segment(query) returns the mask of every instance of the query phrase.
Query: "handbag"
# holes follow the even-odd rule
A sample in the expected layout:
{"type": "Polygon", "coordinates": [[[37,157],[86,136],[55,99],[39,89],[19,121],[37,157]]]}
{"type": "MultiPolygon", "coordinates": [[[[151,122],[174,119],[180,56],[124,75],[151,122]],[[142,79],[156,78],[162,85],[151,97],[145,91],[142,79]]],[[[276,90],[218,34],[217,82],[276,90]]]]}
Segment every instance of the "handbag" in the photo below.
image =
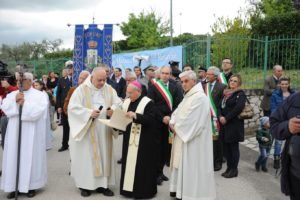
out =
{"type": "Polygon", "coordinates": [[[57,123],[54,121],[52,121],[51,124],[51,130],[54,131],[57,129],[57,123]]]}
{"type": "Polygon", "coordinates": [[[249,119],[253,118],[254,114],[254,110],[250,103],[248,99],[246,97],[246,102],[244,108],[240,114],[239,114],[238,118],[241,119],[249,119]]]}

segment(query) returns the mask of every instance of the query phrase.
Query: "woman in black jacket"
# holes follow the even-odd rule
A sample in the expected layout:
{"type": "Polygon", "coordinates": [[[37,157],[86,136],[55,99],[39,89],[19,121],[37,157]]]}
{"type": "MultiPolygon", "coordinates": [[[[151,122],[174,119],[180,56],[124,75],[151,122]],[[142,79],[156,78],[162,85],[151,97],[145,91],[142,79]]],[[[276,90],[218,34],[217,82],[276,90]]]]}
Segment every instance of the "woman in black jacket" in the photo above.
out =
{"type": "Polygon", "coordinates": [[[221,175],[227,178],[232,178],[238,176],[238,164],[240,156],[239,147],[239,142],[244,141],[244,119],[239,119],[239,115],[242,111],[245,105],[246,100],[246,96],[243,90],[240,89],[242,83],[241,76],[237,74],[230,76],[229,82],[228,89],[225,89],[221,107],[219,120],[221,125],[220,136],[223,143],[224,153],[227,160],[227,167],[226,171],[221,175]]]}

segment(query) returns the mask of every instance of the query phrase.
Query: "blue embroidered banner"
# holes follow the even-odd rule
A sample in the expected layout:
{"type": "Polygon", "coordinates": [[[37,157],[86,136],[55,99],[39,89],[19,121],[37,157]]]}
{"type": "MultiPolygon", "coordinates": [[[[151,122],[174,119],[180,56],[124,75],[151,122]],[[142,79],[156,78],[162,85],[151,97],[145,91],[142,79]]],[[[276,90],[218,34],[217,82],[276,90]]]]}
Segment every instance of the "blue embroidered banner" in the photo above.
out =
{"type": "Polygon", "coordinates": [[[105,24],[103,30],[99,29],[96,24],[90,24],[88,28],[85,30],[83,25],[76,25],[75,28],[74,52],[73,58],[74,62],[73,85],[77,85],[79,75],[82,70],[86,70],[90,71],[100,63],[107,64],[110,68],[112,65],[112,34],[113,24],[105,24]]]}

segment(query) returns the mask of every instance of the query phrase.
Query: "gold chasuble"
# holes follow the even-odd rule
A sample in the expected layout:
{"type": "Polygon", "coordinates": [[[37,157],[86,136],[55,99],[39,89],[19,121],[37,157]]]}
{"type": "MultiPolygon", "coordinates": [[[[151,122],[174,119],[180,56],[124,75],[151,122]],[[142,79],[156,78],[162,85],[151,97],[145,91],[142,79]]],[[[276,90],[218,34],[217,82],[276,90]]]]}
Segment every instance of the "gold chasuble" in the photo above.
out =
{"type": "MultiPolygon", "coordinates": [[[[139,146],[139,141],[141,132],[142,124],[132,123],[131,129],[130,132],[130,136],[128,149],[128,153],[126,162],[126,166],[124,178],[123,190],[132,192],[133,190],[134,183],[135,177],[135,173],[137,158],[139,146]]],[[[144,110],[146,106],[146,105],[152,100],[147,97],[143,97],[139,103],[137,108],[135,112],[139,114],[144,114],[144,110]]],[[[127,111],[130,103],[130,99],[126,99],[123,104],[123,109],[126,113],[127,111]]]]}

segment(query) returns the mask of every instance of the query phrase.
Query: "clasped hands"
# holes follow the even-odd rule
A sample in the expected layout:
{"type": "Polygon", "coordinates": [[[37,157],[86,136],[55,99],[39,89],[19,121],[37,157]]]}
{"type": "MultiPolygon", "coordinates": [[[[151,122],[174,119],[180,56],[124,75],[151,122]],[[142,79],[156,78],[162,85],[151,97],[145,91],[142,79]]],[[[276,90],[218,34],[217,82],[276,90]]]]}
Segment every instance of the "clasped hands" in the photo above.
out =
{"type": "Polygon", "coordinates": [[[24,94],[20,92],[18,94],[17,92],[16,99],[16,103],[19,105],[23,105],[25,100],[24,98],[24,94]]]}

